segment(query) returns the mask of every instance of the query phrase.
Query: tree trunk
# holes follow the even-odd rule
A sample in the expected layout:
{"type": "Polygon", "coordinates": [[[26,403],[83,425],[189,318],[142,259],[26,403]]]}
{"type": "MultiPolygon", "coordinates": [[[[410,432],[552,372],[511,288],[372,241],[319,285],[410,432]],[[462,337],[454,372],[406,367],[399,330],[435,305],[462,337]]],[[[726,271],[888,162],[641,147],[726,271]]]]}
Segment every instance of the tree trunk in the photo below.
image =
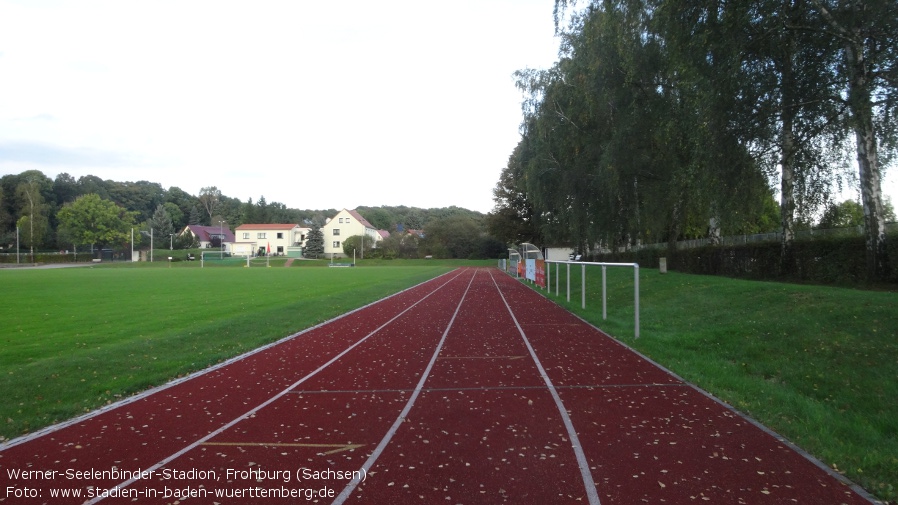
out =
{"type": "Polygon", "coordinates": [[[722,241],[720,225],[721,220],[717,203],[716,201],[711,203],[709,220],[708,235],[709,241],[711,245],[720,245],[722,241]]]}
{"type": "Polygon", "coordinates": [[[860,186],[864,215],[868,281],[884,280],[888,275],[888,256],[886,246],[885,222],[882,203],[881,178],[878,162],[877,141],[873,121],[873,107],[870,92],[870,84],[869,68],[864,59],[863,39],[858,34],[846,45],[845,54],[850,74],[849,105],[851,109],[856,140],[860,186]]]}
{"type": "Polygon", "coordinates": [[[793,129],[794,119],[794,110],[791,98],[791,66],[791,53],[787,58],[783,74],[784,80],[783,100],[781,114],[782,127],[781,138],[781,224],[782,228],[781,253],[781,268],[784,273],[791,273],[793,269],[794,215],[795,206],[794,191],[794,166],[796,146],[793,129]]]}

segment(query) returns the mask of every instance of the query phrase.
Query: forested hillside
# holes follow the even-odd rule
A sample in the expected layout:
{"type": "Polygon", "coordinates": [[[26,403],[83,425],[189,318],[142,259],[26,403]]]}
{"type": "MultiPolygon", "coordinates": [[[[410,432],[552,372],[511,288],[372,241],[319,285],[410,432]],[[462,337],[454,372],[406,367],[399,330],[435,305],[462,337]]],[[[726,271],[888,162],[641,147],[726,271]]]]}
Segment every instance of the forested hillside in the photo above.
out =
{"type": "MultiPolygon", "coordinates": [[[[4,250],[15,249],[17,226],[21,248],[27,249],[32,246],[37,250],[64,250],[88,244],[120,246],[130,239],[130,229],[147,232],[151,229],[156,237],[167,237],[180,231],[188,224],[219,225],[233,229],[244,223],[290,223],[323,225],[326,219],[336,214],[339,209],[293,209],[280,202],[268,202],[263,196],[245,201],[222,194],[215,186],[203,188],[196,196],[176,187],[165,189],[159,184],[146,181],[122,182],[84,176],[77,179],[64,173],[52,179],[39,171],[31,170],[16,174],[4,175],[0,180],[0,246],[4,250]],[[107,227],[119,227],[117,234],[89,235],[96,238],[89,243],[80,242],[74,234],[80,223],[66,221],[67,213],[63,209],[72,208],[77,202],[95,215],[105,212],[116,223],[107,227]],[[88,195],[99,197],[84,199],[88,195]]],[[[471,254],[469,250],[453,252],[451,243],[463,243],[481,237],[483,229],[483,214],[456,207],[428,209],[401,207],[357,207],[358,211],[376,227],[389,231],[430,229],[435,248],[446,254],[471,254]],[[457,229],[466,236],[441,238],[447,230],[457,229]]],[[[147,241],[137,232],[137,242],[147,241]]],[[[77,219],[68,212],[69,221],[77,219]]]]}

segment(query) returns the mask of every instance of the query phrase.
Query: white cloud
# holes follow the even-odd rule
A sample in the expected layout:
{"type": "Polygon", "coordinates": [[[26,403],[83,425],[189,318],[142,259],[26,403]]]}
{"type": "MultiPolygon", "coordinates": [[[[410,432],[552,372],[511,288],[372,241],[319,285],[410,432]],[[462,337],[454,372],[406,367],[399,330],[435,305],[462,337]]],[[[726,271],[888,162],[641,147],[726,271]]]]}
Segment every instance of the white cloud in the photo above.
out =
{"type": "MultiPolygon", "coordinates": [[[[197,193],[202,186],[217,185],[228,197],[276,200],[294,208],[338,208],[362,205],[459,206],[486,212],[492,208],[492,188],[517,141],[521,98],[511,74],[520,68],[547,68],[555,59],[558,42],[553,36],[552,0],[492,0],[443,2],[347,0],[343,2],[101,1],[86,0],[77,2],[0,2],[0,138],[20,145],[45,146],[57,157],[66,152],[115,153],[122,163],[92,165],[74,155],[70,165],[54,162],[41,168],[50,176],[64,171],[76,176],[90,174],[117,180],[147,180],[197,193]]],[[[17,172],[23,160],[0,159],[0,171],[17,172]]]]}

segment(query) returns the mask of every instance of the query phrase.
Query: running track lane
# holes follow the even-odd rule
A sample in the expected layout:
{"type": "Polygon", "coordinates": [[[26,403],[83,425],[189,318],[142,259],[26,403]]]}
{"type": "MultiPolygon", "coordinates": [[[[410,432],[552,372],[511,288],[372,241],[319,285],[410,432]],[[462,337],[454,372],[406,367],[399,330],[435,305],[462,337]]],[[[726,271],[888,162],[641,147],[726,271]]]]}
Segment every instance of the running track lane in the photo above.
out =
{"type": "MultiPolygon", "coordinates": [[[[336,502],[369,503],[449,502],[454,503],[636,503],[709,501],[719,503],[867,503],[834,478],[727,409],[506,276],[493,270],[466,270],[426,284],[307,333],[256,355],[188,381],[210,377],[204,386],[176,392],[180,384],[96,417],[127,408],[133,423],[127,431],[119,424],[116,433],[144,443],[128,464],[172,470],[217,472],[219,479],[172,481],[136,480],[128,488],[245,489],[251,485],[266,489],[329,486],[343,492],[336,502]],[[297,469],[365,472],[359,482],[344,478],[295,480],[297,469]],[[232,395],[243,398],[242,413],[228,424],[217,421],[232,395]],[[227,468],[264,470],[255,481],[222,478],[227,468]],[[192,435],[161,429],[155,420],[178,412],[174,426],[192,427],[192,435]],[[287,484],[270,477],[290,467],[295,477],[287,484]],[[161,453],[181,448],[161,459],[143,457],[143,451],[161,453]],[[140,416],[136,405],[153,399],[140,416]],[[255,367],[242,362],[256,359],[255,367]]],[[[111,454],[123,449],[102,433],[84,442],[62,442],[67,428],[15,447],[25,447],[53,435],[51,446],[30,448],[32,469],[46,469],[39,451],[56,449],[79,456],[106,446],[111,454]]],[[[56,456],[57,467],[129,468],[121,460],[97,458],[97,454],[68,461],[56,456]]],[[[199,503],[271,503],[273,499],[244,497],[237,499],[201,499],[199,503]]],[[[14,447],[0,452],[0,468],[29,464],[12,458],[14,447]]],[[[173,503],[173,498],[141,499],[139,503],[173,503]]],[[[104,481],[96,484],[105,490],[116,484],[104,481]]],[[[104,503],[132,502],[128,499],[106,499],[104,503]]]]}
{"type": "Polygon", "coordinates": [[[508,276],[495,276],[497,284],[522,333],[526,334],[558,389],[579,433],[603,504],[662,503],[698,503],[767,504],[794,503],[825,504],[868,504],[872,501],[863,490],[840,481],[820,463],[802,455],[717,400],[665,371],[508,276]]]}
{"type": "MultiPolygon", "coordinates": [[[[7,486],[36,489],[41,498],[30,503],[85,503],[84,498],[50,498],[52,489],[79,489],[83,496],[116,487],[116,494],[124,496],[137,491],[141,502],[149,502],[162,488],[199,488],[210,491],[222,484],[222,474],[215,479],[195,479],[186,474],[188,478],[160,480],[161,471],[186,464],[189,470],[209,471],[214,469],[192,465],[195,456],[190,452],[213,453],[231,468],[242,470],[268,461],[267,456],[300,453],[317,453],[354,452],[355,446],[346,436],[333,441],[324,432],[287,441],[277,439],[275,433],[248,441],[248,451],[241,446],[213,445],[209,439],[228,430],[245,429],[241,421],[258,419],[260,410],[277,419],[279,404],[302,396],[289,394],[293,387],[351,355],[353,350],[387,330],[404,335],[407,329],[432,333],[449,319],[437,313],[445,300],[461,297],[455,278],[462,274],[458,270],[311,329],[292,336],[276,345],[227,364],[121,403],[99,413],[3,445],[0,451],[0,501],[17,502],[14,495],[8,496],[7,486]],[[136,472],[156,470],[151,479],[118,479],[118,470],[136,472]],[[12,478],[9,472],[26,470],[44,472],[27,478],[12,478]],[[230,464],[245,454],[267,450],[261,457],[230,464]],[[67,471],[83,472],[100,471],[106,474],[68,476],[67,471]]],[[[325,426],[340,423],[329,415],[336,412],[325,404],[302,407],[301,414],[311,411],[315,417],[323,417],[325,426]]],[[[257,485],[256,480],[237,479],[232,485],[257,485]]],[[[381,407],[378,398],[367,397],[374,406],[381,407]]],[[[157,503],[170,503],[170,497],[157,503]]],[[[404,368],[390,372],[401,373],[404,368]]]]}

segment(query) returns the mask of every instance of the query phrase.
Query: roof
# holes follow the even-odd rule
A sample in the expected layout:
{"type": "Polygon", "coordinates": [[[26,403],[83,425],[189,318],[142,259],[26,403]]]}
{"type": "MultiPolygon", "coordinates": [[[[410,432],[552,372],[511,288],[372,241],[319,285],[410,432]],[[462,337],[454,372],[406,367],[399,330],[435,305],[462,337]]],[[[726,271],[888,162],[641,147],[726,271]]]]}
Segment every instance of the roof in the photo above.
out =
{"type": "Polygon", "coordinates": [[[236,230],[250,229],[253,230],[291,230],[294,228],[299,227],[299,224],[292,223],[288,224],[278,223],[267,223],[265,224],[243,224],[237,227],[236,230]]]}
{"type": "Polygon", "coordinates": [[[364,226],[371,229],[375,229],[375,227],[363,217],[355,210],[348,210],[344,209],[355,219],[364,226]]]}
{"type": "Polygon", "coordinates": [[[234,242],[235,238],[233,232],[227,227],[215,226],[187,225],[182,233],[187,230],[190,230],[194,236],[196,236],[199,241],[204,242],[208,242],[212,240],[212,235],[224,234],[224,242],[234,242]]]}

